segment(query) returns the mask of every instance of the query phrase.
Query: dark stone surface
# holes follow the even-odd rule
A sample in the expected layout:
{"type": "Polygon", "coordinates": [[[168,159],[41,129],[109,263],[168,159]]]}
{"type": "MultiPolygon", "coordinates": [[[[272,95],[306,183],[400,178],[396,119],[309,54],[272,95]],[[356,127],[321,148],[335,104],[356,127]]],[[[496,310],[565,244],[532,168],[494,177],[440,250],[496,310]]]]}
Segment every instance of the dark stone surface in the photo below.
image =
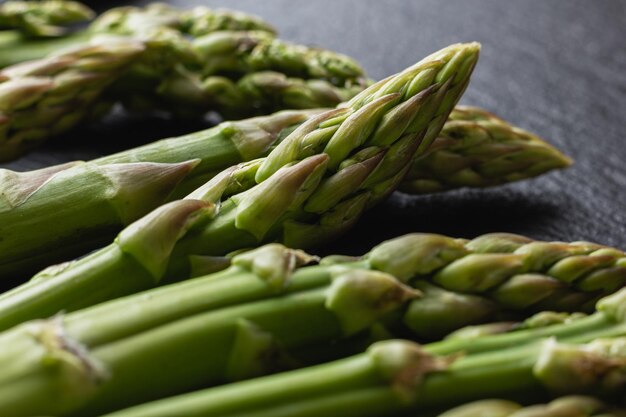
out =
{"type": "MultiPolygon", "coordinates": [[[[471,237],[484,232],[509,231],[543,239],[590,240],[626,248],[626,25],[626,2],[619,0],[591,2],[580,0],[543,1],[457,0],[442,2],[435,0],[322,0],[232,0],[227,1],[169,1],[182,7],[197,4],[234,8],[258,14],[274,23],[285,40],[317,45],[346,53],[360,61],[372,77],[379,78],[400,70],[433,51],[454,42],[479,40],[483,45],[483,52],[472,82],[462,102],[482,106],[517,124],[546,138],[576,160],[571,169],[521,183],[485,190],[464,190],[423,197],[410,197],[398,194],[363,218],[352,232],[322,251],[360,253],[381,240],[409,232],[437,232],[462,237],[471,237]]],[[[24,170],[79,158],[85,159],[159,138],[198,129],[202,124],[185,124],[164,120],[112,117],[107,122],[69,135],[5,167],[24,170]]],[[[110,6],[125,2],[106,2],[110,6]]]]}

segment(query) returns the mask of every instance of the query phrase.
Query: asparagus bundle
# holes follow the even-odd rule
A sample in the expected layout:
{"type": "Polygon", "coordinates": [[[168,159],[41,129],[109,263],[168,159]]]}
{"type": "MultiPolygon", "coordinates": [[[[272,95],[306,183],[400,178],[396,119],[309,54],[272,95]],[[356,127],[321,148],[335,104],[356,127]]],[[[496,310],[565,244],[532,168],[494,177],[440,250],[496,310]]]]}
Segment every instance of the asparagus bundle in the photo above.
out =
{"type": "MultiPolygon", "coordinates": [[[[176,10],[163,5],[154,5],[143,9],[133,7],[113,9],[91,25],[87,35],[80,33],[73,54],[79,54],[84,50],[90,51],[96,45],[103,47],[130,42],[142,45],[142,53],[137,53],[122,72],[100,66],[99,73],[108,80],[106,90],[86,89],[89,94],[89,102],[68,101],[55,107],[57,117],[74,121],[57,129],[50,120],[37,120],[38,141],[20,141],[19,137],[27,134],[32,126],[28,123],[9,125],[0,141],[0,160],[6,160],[20,155],[47,137],[56,135],[71,128],[82,119],[91,102],[98,108],[91,113],[101,114],[118,101],[132,108],[165,110],[169,113],[199,116],[213,109],[229,117],[240,117],[255,114],[264,114],[284,108],[303,108],[332,106],[351,98],[365,87],[364,71],[350,58],[330,51],[291,44],[275,39],[273,29],[259,19],[240,13],[197,8],[188,12],[176,10]],[[187,32],[198,38],[188,40],[187,32]]],[[[21,72],[10,67],[1,73],[12,78],[8,86],[9,99],[1,110],[3,118],[10,119],[23,108],[51,107],[47,100],[34,97],[27,103],[13,103],[11,91],[22,86],[25,81],[13,79],[21,72]]],[[[53,58],[56,64],[54,72],[44,75],[52,77],[48,82],[63,82],[58,73],[70,73],[81,79],[90,75],[88,69],[72,60],[63,59],[67,55],[57,51],[53,58]]],[[[76,84],[73,88],[66,86],[66,97],[83,94],[76,84]]],[[[19,56],[26,54],[24,45],[13,45],[20,50],[19,56]]]]}
{"type": "Polygon", "coordinates": [[[94,15],[93,11],[88,7],[78,2],[73,1],[57,0],[27,1],[13,0],[0,5],[0,29],[16,29],[25,35],[38,37],[55,36],[62,35],[65,31],[62,26],[92,19],[94,15]]]}
{"type": "Polygon", "coordinates": [[[418,294],[389,275],[357,268],[313,267],[295,269],[298,265],[309,260],[308,255],[276,245],[269,245],[233,258],[233,267],[220,273],[109,302],[65,316],[26,323],[0,335],[0,361],[3,371],[0,376],[0,414],[17,417],[42,414],[65,415],[78,411],[82,415],[90,415],[204,386],[252,377],[294,366],[288,356],[288,351],[313,343],[344,338],[364,329],[384,314],[399,308],[418,294]],[[167,362],[167,371],[161,368],[167,362]]]}
{"type": "Polygon", "coordinates": [[[479,108],[459,106],[450,114],[450,119],[428,153],[416,159],[401,188],[404,192],[416,194],[437,192],[462,187],[487,187],[534,177],[554,169],[566,168],[572,161],[556,149],[535,135],[509,124],[503,120],[479,108]]]}
{"type": "MultiPolygon", "coordinates": [[[[384,316],[397,317],[408,302],[423,295],[386,273],[364,269],[362,263],[300,267],[312,259],[309,255],[273,244],[233,257],[232,266],[222,272],[113,301],[67,315],[22,324],[0,335],[0,362],[4,371],[0,379],[0,411],[16,416],[43,413],[64,415],[73,410],[81,410],[80,415],[88,415],[208,385],[247,378],[299,365],[290,358],[297,350],[324,342],[339,341],[366,329],[384,316]],[[167,360],[169,370],[164,373],[160,365],[167,360]],[[14,381],[38,381],[17,386],[14,381]]],[[[446,354],[462,351],[474,354],[498,351],[507,347],[528,345],[546,333],[565,340],[590,335],[608,337],[624,334],[624,318],[620,316],[626,291],[600,302],[599,313],[574,323],[551,326],[483,339],[478,343],[465,340],[444,341],[427,347],[431,353],[446,354]]],[[[296,356],[307,364],[308,360],[306,351],[296,356]]]]}
{"type": "MultiPolygon", "coordinates": [[[[102,181],[94,181],[89,173],[101,166],[115,165],[116,171],[129,178],[135,178],[138,168],[133,164],[139,162],[156,162],[166,164],[177,164],[197,158],[201,161],[174,187],[175,183],[166,181],[171,187],[172,198],[181,197],[232,164],[261,157],[309,117],[322,112],[322,110],[278,112],[270,116],[225,123],[213,128],[180,137],[162,140],[148,145],[91,161],[87,172],[76,163],[28,173],[17,173],[6,170],[0,171],[5,179],[0,185],[0,189],[10,201],[0,206],[0,214],[8,220],[0,227],[4,239],[0,243],[0,276],[27,276],[47,265],[80,255],[108,241],[122,228],[158,206],[162,201],[146,196],[146,189],[133,186],[134,194],[125,192],[126,183],[115,182],[118,192],[103,192],[103,185],[109,184],[105,176],[102,181]],[[121,200],[120,195],[130,198],[134,206],[143,207],[145,211],[121,218],[116,212],[110,213],[109,205],[117,206],[121,200]],[[33,227],[33,224],[47,224],[64,225],[51,235],[46,227],[33,227]],[[36,187],[32,187],[30,177],[39,178],[36,187]],[[84,195],[93,196],[86,208],[84,195]],[[15,192],[21,197],[12,201],[11,197],[15,192]],[[91,216],[92,211],[100,212],[100,216],[91,216]],[[28,262],[20,262],[27,257],[28,262]]],[[[472,108],[456,109],[452,113],[454,122],[447,121],[435,143],[451,143],[441,139],[457,135],[456,140],[472,145],[473,140],[458,137],[457,133],[471,133],[475,129],[456,129],[458,113],[483,112],[472,108]]],[[[504,129],[499,122],[493,126],[500,131],[517,135],[518,128],[504,129]]],[[[433,151],[432,157],[436,159],[439,152],[449,152],[444,148],[433,151]]],[[[412,172],[422,163],[418,157],[413,163],[412,172]]],[[[413,181],[404,180],[401,185],[406,189],[413,181]]],[[[483,124],[479,129],[489,131],[491,125],[483,124]]],[[[545,158],[543,166],[551,165],[545,158]]],[[[156,179],[162,177],[153,171],[156,179]]],[[[165,166],[165,172],[172,172],[165,166]]]]}
{"type": "Polygon", "coordinates": [[[319,245],[352,226],[363,211],[375,204],[395,189],[405,173],[413,156],[427,149],[466,86],[478,56],[478,44],[459,44],[443,49],[404,71],[372,86],[349,102],[347,106],[313,116],[288,135],[267,157],[231,167],[216,176],[185,199],[162,206],[123,230],[112,244],[78,261],[45,271],[35,279],[0,296],[0,327],[5,328],[32,318],[45,317],[64,309],[71,310],[148,288],[169,279],[182,279],[193,274],[191,256],[223,255],[231,251],[277,240],[295,248],[319,245]]]}
{"type": "Polygon", "coordinates": [[[545,339],[545,332],[534,330],[522,332],[524,341],[506,349],[498,341],[502,335],[484,337],[481,342],[499,349],[473,353],[475,341],[457,344],[452,352],[466,352],[465,356],[444,356],[440,345],[426,345],[422,347],[411,342],[399,340],[375,343],[364,353],[333,362],[303,369],[231,384],[142,405],[108,415],[112,417],[155,417],[176,415],[195,416],[217,415],[222,416],[279,417],[330,416],[376,416],[411,410],[422,412],[434,407],[442,407],[455,402],[497,397],[506,397],[553,392],[561,394],[582,393],[593,395],[622,395],[626,386],[626,334],[624,309],[626,289],[602,301],[598,305],[599,311],[585,321],[585,326],[575,323],[553,326],[555,337],[545,339]]]}
{"type": "Polygon", "coordinates": [[[439,417],[596,417],[622,417],[626,415],[626,410],[617,410],[612,408],[598,399],[592,397],[580,396],[566,396],[553,401],[548,404],[536,405],[525,407],[518,403],[505,400],[486,400],[478,401],[455,408],[439,415],[439,417]]]}

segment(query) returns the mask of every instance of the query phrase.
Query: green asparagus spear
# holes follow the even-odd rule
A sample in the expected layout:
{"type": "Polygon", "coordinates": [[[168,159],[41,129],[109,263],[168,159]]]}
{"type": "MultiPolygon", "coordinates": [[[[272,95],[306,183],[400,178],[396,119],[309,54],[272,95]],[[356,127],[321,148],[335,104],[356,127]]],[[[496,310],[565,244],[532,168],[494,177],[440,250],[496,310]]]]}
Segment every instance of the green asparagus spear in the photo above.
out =
{"type": "MultiPolygon", "coordinates": [[[[306,79],[288,78],[282,73],[264,71],[233,78],[219,74],[206,77],[187,69],[185,65],[200,65],[203,61],[188,41],[165,32],[136,41],[125,38],[101,38],[94,44],[42,60],[7,68],[0,74],[6,80],[0,84],[0,97],[3,104],[0,108],[0,160],[8,160],[18,156],[49,138],[69,130],[88,116],[98,115],[109,109],[112,103],[120,101],[133,108],[161,109],[182,115],[203,114],[212,109],[233,117],[272,112],[287,106],[298,108],[333,106],[352,97],[363,89],[364,84],[358,80],[337,79],[333,74],[345,75],[345,71],[336,69],[340,64],[353,68],[345,57],[330,52],[290,45],[294,52],[278,41],[268,42],[284,46],[269,50],[265,68],[289,71],[286,64],[292,64],[294,71],[304,69],[310,77],[306,79]]],[[[205,62],[212,62],[213,58],[207,57],[205,62]]]]}
{"type": "Polygon", "coordinates": [[[175,30],[186,35],[196,37],[219,31],[245,31],[250,30],[263,31],[274,35],[276,31],[272,26],[258,17],[247,13],[223,9],[212,9],[202,6],[197,6],[187,10],[178,9],[163,3],[154,3],[143,7],[127,6],[113,8],[103,13],[93,22],[88,30],[94,33],[111,33],[123,35],[132,35],[154,29],[165,28],[175,30]]]}
{"type": "Polygon", "coordinates": [[[210,110],[216,110],[228,117],[236,118],[274,111],[296,104],[296,108],[334,106],[362,91],[368,83],[360,66],[350,58],[331,51],[292,44],[276,39],[271,33],[255,31],[219,31],[197,38],[190,42],[176,33],[169,32],[143,35],[142,39],[158,39],[165,36],[168,45],[182,46],[191,57],[188,65],[182,67],[173,60],[165,58],[159,52],[159,63],[166,68],[157,68],[150,62],[136,64],[109,90],[108,95],[131,109],[157,109],[184,116],[201,116],[210,110]]]}
{"type": "Polygon", "coordinates": [[[495,322],[479,325],[472,325],[464,327],[449,334],[445,338],[446,340],[455,339],[476,339],[488,335],[503,334],[527,329],[540,328],[559,324],[568,323],[588,316],[584,313],[569,313],[549,311],[542,311],[521,322],[510,321],[506,322],[495,322]]]}
{"type": "MultiPolygon", "coordinates": [[[[443,356],[427,345],[423,347],[401,340],[380,342],[371,346],[365,353],[330,363],[227,385],[142,405],[108,415],[108,417],[156,417],[176,415],[195,416],[211,415],[260,417],[357,416],[391,415],[395,412],[412,410],[422,412],[430,408],[487,398],[527,395],[530,391],[545,394],[549,392],[561,394],[580,393],[592,395],[621,395],[626,387],[626,334],[624,310],[625,289],[619,294],[601,302],[596,316],[613,321],[615,334],[598,339],[598,333],[577,327],[576,323],[569,324],[569,335],[558,341],[553,338],[544,339],[541,333],[528,339],[528,343],[482,354],[476,353],[463,356],[443,356]]],[[[456,347],[467,352],[473,347],[474,341],[467,341],[456,347]]],[[[502,335],[484,337],[486,344],[502,335]]]]}
{"type": "Polygon", "coordinates": [[[255,16],[245,13],[220,9],[215,10],[200,6],[187,10],[181,10],[159,3],[141,7],[120,7],[111,9],[101,15],[86,28],[67,33],[50,24],[56,25],[69,23],[73,21],[90,19],[94,15],[87,7],[77,2],[63,1],[9,1],[0,7],[0,19],[4,18],[4,26],[10,26],[17,30],[0,32],[0,68],[30,60],[41,59],[63,48],[82,46],[95,36],[102,34],[110,34],[128,36],[144,35],[149,32],[169,32],[173,36],[180,35],[196,37],[220,30],[251,30],[275,33],[275,29],[266,22],[255,16]],[[31,35],[46,36],[64,34],[64,36],[45,39],[35,39],[24,37],[31,35]]]}
{"type": "Polygon", "coordinates": [[[439,415],[438,417],[592,417],[596,416],[601,417],[624,417],[626,411],[615,410],[600,400],[592,397],[580,396],[567,396],[555,400],[548,404],[536,405],[525,407],[518,403],[505,400],[486,400],[478,401],[455,408],[439,415]]]}
{"type": "Polygon", "coordinates": [[[0,276],[7,278],[27,277],[51,264],[76,257],[110,242],[121,229],[158,207],[169,196],[179,198],[208,181],[212,176],[233,164],[263,156],[278,136],[284,136],[295,126],[318,112],[309,111],[291,112],[286,111],[269,116],[222,124],[212,129],[157,143],[87,163],[77,162],[25,173],[0,170],[0,263],[0,276]]]}
{"type": "Polygon", "coordinates": [[[5,161],[16,157],[39,144],[48,137],[69,130],[89,115],[103,90],[120,76],[133,60],[144,52],[144,45],[139,42],[125,40],[112,42],[105,44],[88,46],[49,58],[17,65],[3,70],[0,74],[0,131],[0,161],[5,161]]]}
{"type": "Polygon", "coordinates": [[[94,17],[94,12],[87,6],[75,1],[58,0],[26,1],[12,0],[0,5],[0,29],[16,29],[28,36],[40,37],[57,36],[66,32],[62,26],[88,20],[94,17]]]}
{"type": "Polygon", "coordinates": [[[511,125],[490,113],[478,108],[459,106],[451,113],[449,121],[427,154],[416,159],[401,188],[404,192],[416,194],[429,193],[464,187],[487,187],[534,177],[554,169],[565,168],[571,164],[571,160],[556,149],[533,134],[511,125]]]}
{"type": "MultiPolygon", "coordinates": [[[[0,225],[4,240],[0,241],[0,276],[28,276],[46,265],[68,259],[86,252],[100,242],[110,239],[120,228],[156,207],[144,206],[146,211],[123,222],[111,216],[106,223],[110,229],[102,230],[93,221],[93,217],[82,218],[79,211],[66,209],[75,205],[58,190],[68,186],[78,194],[101,196],[99,184],[88,181],[82,171],[64,166],[55,167],[49,182],[43,181],[37,189],[37,199],[25,199],[19,204],[0,205],[0,215],[7,219],[4,225],[0,225]],[[24,232],[28,220],[32,219],[31,210],[37,210],[38,224],[64,224],[63,231],[52,236],[45,228],[34,229],[42,233],[24,232]],[[39,253],[40,262],[36,262],[32,257],[33,252],[39,253]],[[28,263],[16,263],[23,256],[28,257],[28,263]],[[79,227],[71,226],[77,218],[82,220],[79,227]],[[70,235],[77,246],[72,248],[69,241],[70,235]],[[57,204],[67,208],[62,211],[55,209],[57,204]],[[95,242],[88,236],[101,236],[95,242]],[[27,237],[33,237],[31,243],[24,242],[27,237]]],[[[200,164],[184,178],[174,192],[174,197],[180,197],[209,179],[216,173],[230,165],[263,156],[268,150],[310,116],[320,113],[322,109],[297,112],[280,112],[271,116],[221,124],[217,127],[181,137],[168,139],[92,161],[93,164],[117,164],[120,170],[123,163],[144,162],[179,163],[196,158],[201,160],[200,164]]],[[[273,100],[265,95],[273,91],[284,97],[286,107],[308,107],[330,95],[328,102],[335,101],[333,89],[325,89],[323,81],[315,80],[306,83],[313,89],[302,88],[302,80],[296,80],[294,85],[280,73],[259,72],[244,77],[237,83],[250,93],[244,99],[228,79],[222,78],[209,87],[220,100],[222,108],[237,107],[241,100],[273,100]]],[[[27,187],[14,182],[4,182],[12,189],[20,190],[27,187]]],[[[459,124],[454,115],[444,126],[443,131],[449,130],[450,125],[459,124]]],[[[107,197],[97,205],[94,200],[94,209],[106,210],[107,197]]],[[[24,175],[8,171],[2,171],[5,177],[17,177],[24,175]]],[[[473,143],[461,137],[458,141],[473,143]]],[[[452,114],[459,114],[459,107],[452,114]]],[[[441,141],[441,134],[434,143],[441,141]]]]}
{"type": "MultiPolygon", "coordinates": [[[[543,242],[516,235],[496,233],[480,236],[469,241],[431,234],[412,234],[387,241],[377,246],[362,258],[374,269],[390,273],[408,282],[428,295],[412,303],[404,317],[406,325],[423,340],[436,339],[462,327],[492,320],[500,314],[515,314],[528,315],[541,310],[572,311],[590,311],[599,297],[613,292],[626,285],[626,255],[619,250],[587,242],[543,242]]],[[[341,262],[341,258],[329,257],[325,263],[341,262]]]]}
{"type": "Polygon", "coordinates": [[[311,117],[285,138],[267,157],[238,165],[224,171],[183,200],[160,207],[121,232],[113,244],[69,265],[44,272],[41,277],[0,296],[0,328],[6,328],[29,319],[48,316],[62,310],[75,309],[154,286],[169,279],[182,279],[193,274],[191,256],[222,255],[235,250],[277,240],[296,248],[315,246],[331,239],[351,226],[365,210],[378,202],[395,189],[405,173],[413,156],[427,149],[463,91],[478,57],[479,46],[475,44],[459,44],[443,49],[404,71],[372,86],[349,102],[346,106],[311,117]],[[76,294],[91,294],[87,298],[76,294]]]}
{"type": "MultiPolygon", "coordinates": [[[[176,115],[201,116],[213,110],[231,118],[268,113],[287,107],[302,108],[334,106],[363,90],[367,83],[358,64],[346,56],[329,51],[286,43],[274,38],[273,29],[260,19],[240,13],[197,8],[190,11],[181,11],[162,5],[152,5],[144,9],[132,7],[113,9],[96,20],[85,33],[78,33],[74,54],[92,50],[94,44],[105,48],[129,42],[141,45],[142,53],[136,53],[121,72],[116,66],[98,68],[99,78],[107,78],[97,90],[86,88],[87,92],[78,94],[78,86],[66,86],[65,97],[88,95],[89,101],[68,101],[55,107],[55,120],[39,120],[33,128],[24,117],[21,125],[4,121],[0,135],[0,161],[15,158],[45,139],[67,130],[83,119],[90,103],[98,106],[91,112],[99,116],[119,101],[130,108],[165,110],[176,115]],[[73,121],[60,128],[53,123],[59,119],[73,121]],[[188,31],[198,38],[188,38],[188,31]],[[37,136],[31,138],[36,129],[37,136]]],[[[45,97],[33,96],[27,103],[11,103],[12,91],[26,81],[17,79],[29,74],[11,67],[0,73],[0,81],[5,75],[15,80],[1,85],[9,91],[0,90],[0,96],[8,94],[7,105],[0,110],[0,119],[12,120],[16,111],[51,106],[45,97]]],[[[83,79],[93,71],[57,52],[51,59],[56,61],[54,72],[42,74],[49,83],[62,83],[65,72],[83,79]]],[[[23,45],[14,45],[3,50],[18,50],[20,60],[27,54],[23,45]]],[[[64,47],[71,43],[63,39],[64,47]]]]}
{"type": "Polygon", "coordinates": [[[17,417],[38,414],[71,415],[90,415],[197,388],[274,372],[293,365],[287,352],[307,344],[344,338],[364,329],[384,314],[399,308],[418,293],[387,274],[355,268],[311,267],[296,269],[310,256],[276,245],[269,245],[235,257],[230,268],[220,273],[116,300],[68,315],[24,324],[0,335],[0,414],[17,417]]]}

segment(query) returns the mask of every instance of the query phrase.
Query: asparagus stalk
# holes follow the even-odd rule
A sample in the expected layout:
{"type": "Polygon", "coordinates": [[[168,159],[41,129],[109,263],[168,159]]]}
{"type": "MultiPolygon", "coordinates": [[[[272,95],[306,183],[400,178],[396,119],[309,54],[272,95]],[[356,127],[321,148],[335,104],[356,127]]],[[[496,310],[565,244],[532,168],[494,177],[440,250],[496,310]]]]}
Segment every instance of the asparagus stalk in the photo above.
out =
{"type": "Polygon", "coordinates": [[[120,299],[68,315],[24,324],[0,335],[0,361],[3,371],[0,377],[0,413],[17,417],[41,414],[68,415],[90,415],[204,386],[242,379],[279,370],[292,365],[285,352],[310,343],[341,339],[364,329],[384,314],[399,308],[418,293],[387,274],[355,268],[314,267],[298,268],[310,256],[276,245],[269,245],[234,258],[232,267],[220,273],[120,299]],[[167,371],[163,372],[162,363],[167,363],[167,371]]]}
{"type": "MultiPolygon", "coordinates": [[[[583,393],[593,395],[619,395],[625,389],[626,345],[623,302],[626,292],[622,291],[619,297],[603,303],[606,316],[622,322],[620,330],[612,337],[594,340],[597,334],[574,331],[566,341],[533,337],[527,344],[484,354],[476,353],[457,358],[430,353],[432,349],[401,340],[380,342],[371,346],[365,353],[330,363],[227,385],[142,405],[108,415],[112,417],[168,416],[172,415],[199,416],[213,415],[228,416],[288,416],[293,417],[316,416],[375,416],[410,410],[423,412],[429,408],[446,406],[452,402],[461,402],[493,397],[505,397],[526,395],[530,392],[583,393]]],[[[473,341],[466,341],[465,345],[459,347],[471,348],[473,341]]],[[[486,341],[500,336],[486,336],[486,341]]]]}
{"type": "Polygon", "coordinates": [[[13,0],[0,5],[0,29],[16,29],[27,36],[42,37],[57,36],[65,33],[64,25],[85,21],[93,18],[94,12],[87,6],[75,1],[57,0],[27,1],[13,0]]]}
{"type": "Polygon", "coordinates": [[[571,417],[624,417],[626,410],[621,410],[613,409],[608,405],[596,398],[584,396],[566,396],[553,401],[548,404],[535,405],[525,407],[518,403],[505,400],[481,400],[452,409],[439,415],[439,417],[571,417]]]}
{"type": "Polygon", "coordinates": [[[175,36],[179,34],[196,37],[220,30],[253,30],[275,33],[275,28],[256,16],[240,12],[221,9],[215,10],[200,6],[187,10],[179,10],[163,4],[151,4],[145,7],[119,7],[111,9],[101,15],[86,28],[69,33],[54,25],[65,24],[93,18],[93,13],[87,7],[77,2],[58,1],[9,1],[0,7],[0,17],[5,25],[17,30],[0,32],[0,60],[0,68],[30,60],[41,59],[62,48],[82,46],[96,35],[107,34],[134,36],[151,32],[167,32],[175,36]],[[56,36],[61,34],[65,36],[43,39],[24,38],[26,36],[56,36]]]}
{"type": "Polygon", "coordinates": [[[527,329],[540,328],[558,324],[569,323],[587,317],[585,313],[569,313],[549,311],[542,311],[521,322],[511,321],[499,322],[495,322],[479,325],[472,325],[464,327],[449,334],[445,338],[446,340],[463,339],[476,339],[488,335],[503,334],[527,329]]]}
{"type": "Polygon", "coordinates": [[[190,63],[183,68],[171,59],[159,57],[159,62],[166,67],[165,71],[159,67],[155,72],[153,63],[137,64],[111,88],[108,94],[131,109],[156,109],[187,116],[202,116],[209,110],[217,110],[225,116],[236,118],[279,110],[282,106],[296,104],[298,108],[333,106],[352,97],[364,89],[368,82],[360,66],[349,57],[326,50],[288,43],[277,39],[270,33],[262,31],[218,31],[189,41],[174,32],[156,33],[151,32],[141,37],[149,39],[166,37],[167,44],[177,47],[184,46],[185,53],[190,55],[190,63]],[[297,100],[303,96],[307,100],[297,100]]]}
{"type": "Polygon", "coordinates": [[[148,30],[165,28],[170,29],[195,37],[218,31],[246,31],[250,30],[263,31],[275,35],[275,29],[269,23],[254,15],[237,11],[222,9],[212,9],[202,6],[197,6],[187,10],[181,10],[162,3],[154,3],[143,7],[128,6],[112,8],[101,15],[93,22],[88,30],[97,33],[113,33],[123,35],[131,35],[148,30]]]}
{"type": "Polygon", "coordinates": [[[0,216],[3,220],[0,225],[0,277],[9,278],[28,277],[48,265],[75,257],[102,246],[111,241],[121,228],[144,216],[164,202],[167,197],[179,198],[208,181],[212,176],[231,165],[263,156],[279,135],[285,136],[295,124],[301,123],[317,112],[302,111],[298,112],[282,112],[269,116],[222,124],[214,128],[170,140],[163,141],[133,150],[87,163],[76,162],[25,173],[0,170],[0,216]]]}
{"type": "Polygon", "coordinates": [[[0,328],[7,328],[25,320],[52,315],[59,311],[79,308],[151,287],[171,279],[182,279],[194,274],[190,256],[215,256],[270,241],[280,241],[291,247],[301,248],[322,244],[350,227],[364,211],[391,193],[403,177],[413,156],[427,149],[465,88],[478,55],[478,44],[459,44],[443,49],[404,71],[372,86],[343,107],[311,117],[285,138],[267,157],[238,165],[224,171],[183,200],[167,204],[127,227],[111,245],[69,265],[41,274],[54,275],[53,279],[35,279],[0,296],[0,328]],[[91,294],[87,298],[75,294],[91,294]]]}
{"type": "MultiPolygon", "coordinates": [[[[492,320],[499,315],[523,317],[542,310],[590,312],[598,298],[616,291],[626,285],[626,255],[619,250],[587,242],[541,242],[517,235],[497,233],[483,235],[469,241],[431,234],[410,234],[380,244],[362,258],[370,268],[390,273],[429,295],[413,302],[404,316],[404,323],[423,341],[437,339],[465,326],[492,320]]],[[[340,263],[345,260],[340,257],[328,257],[324,263],[340,263]]]]}
{"type": "MultiPolygon", "coordinates": [[[[219,30],[253,30],[274,33],[274,29],[267,23],[257,17],[244,13],[226,10],[214,10],[199,6],[189,10],[178,10],[163,4],[151,4],[145,7],[120,7],[109,10],[100,16],[86,29],[66,33],[61,37],[38,39],[27,38],[17,30],[0,32],[0,68],[32,60],[44,58],[64,48],[79,47],[102,34],[109,34],[127,36],[134,36],[158,33],[168,33],[171,38],[176,38],[179,44],[186,45],[179,34],[197,37],[219,30]]],[[[36,10],[42,2],[26,2],[40,15],[44,13],[36,10]]],[[[69,2],[58,2],[63,7],[69,2]]]]}
{"type": "MultiPolygon", "coordinates": [[[[65,83],[63,106],[55,102],[55,119],[37,119],[34,128],[29,122],[30,118],[21,117],[21,124],[11,122],[15,114],[25,110],[29,114],[39,107],[45,107],[50,114],[50,103],[46,96],[32,96],[27,103],[13,101],[13,90],[31,86],[32,82],[17,79],[0,85],[9,90],[0,92],[8,95],[0,114],[3,126],[0,141],[0,160],[15,158],[46,138],[66,131],[83,119],[90,103],[98,106],[92,113],[100,114],[109,109],[113,103],[120,101],[128,107],[158,109],[179,115],[203,115],[212,109],[230,117],[240,117],[257,114],[265,114],[289,106],[300,108],[334,106],[362,91],[366,83],[362,69],[349,57],[329,51],[286,43],[275,39],[272,28],[259,19],[240,13],[197,8],[186,13],[160,4],[142,9],[130,7],[111,10],[92,24],[87,35],[79,32],[74,54],[92,50],[95,44],[108,47],[130,42],[141,46],[141,53],[136,53],[121,72],[117,67],[98,67],[100,78],[106,78],[106,83],[96,84],[100,89],[83,88],[65,83]],[[72,121],[59,126],[53,122],[60,119],[72,121]],[[75,97],[86,95],[90,101],[77,101],[75,97]],[[188,39],[189,32],[198,38],[188,39]],[[217,37],[210,34],[217,29],[217,37]],[[247,32],[240,29],[256,29],[247,32]]],[[[63,74],[68,73],[82,80],[91,75],[92,69],[57,52],[51,59],[55,62],[54,72],[39,75],[49,76],[48,83],[64,83],[63,74]]],[[[19,78],[30,75],[11,67],[1,72],[0,77],[19,78]]],[[[27,53],[22,45],[13,45],[10,49],[19,49],[20,60],[27,53]]],[[[41,68],[47,61],[29,64],[41,68]]]]}
{"type": "Polygon", "coordinates": [[[415,194],[431,193],[464,187],[487,187],[534,177],[551,170],[565,168],[571,165],[571,160],[556,149],[535,135],[511,125],[490,113],[478,108],[459,106],[451,113],[449,121],[427,154],[416,159],[401,188],[405,192],[415,194]]]}
{"type": "Polygon", "coordinates": [[[115,80],[144,49],[143,44],[133,41],[118,41],[100,45],[94,45],[71,51],[50,58],[14,66],[0,72],[0,132],[0,161],[14,158],[37,145],[50,136],[70,129],[91,113],[92,106],[104,89],[115,80]]]}

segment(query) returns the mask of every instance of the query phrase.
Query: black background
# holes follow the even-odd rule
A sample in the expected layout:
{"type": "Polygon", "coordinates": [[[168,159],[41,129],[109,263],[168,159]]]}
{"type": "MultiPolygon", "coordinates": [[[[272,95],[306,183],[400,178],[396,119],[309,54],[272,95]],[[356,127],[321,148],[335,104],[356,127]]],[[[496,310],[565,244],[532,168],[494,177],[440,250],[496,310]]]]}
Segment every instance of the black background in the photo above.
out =
{"type": "MultiPolygon", "coordinates": [[[[483,45],[481,58],[462,103],[481,106],[547,139],[576,160],[570,169],[520,183],[484,190],[464,190],[422,197],[411,197],[396,193],[390,200],[367,214],[347,236],[324,248],[320,252],[362,253],[381,240],[409,232],[435,232],[461,237],[472,237],[485,232],[504,231],[526,234],[534,238],[556,240],[589,240],[626,248],[626,1],[544,0],[456,0],[452,1],[366,0],[232,0],[228,1],[169,1],[173,5],[188,7],[194,4],[238,9],[260,15],[275,25],[284,40],[321,46],[348,54],[361,62],[371,77],[380,78],[405,68],[431,52],[455,42],[478,41],[483,45]]],[[[162,119],[123,116],[118,114],[92,127],[80,129],[15,162],[0,166],[17,170],[27,170],[75,159],[86,159],[168,136],[204,128],[202,123],[179,123],[162,119]]],[[[93,5],[98,10],[128,2],[99,2],[93,5]]]]}

